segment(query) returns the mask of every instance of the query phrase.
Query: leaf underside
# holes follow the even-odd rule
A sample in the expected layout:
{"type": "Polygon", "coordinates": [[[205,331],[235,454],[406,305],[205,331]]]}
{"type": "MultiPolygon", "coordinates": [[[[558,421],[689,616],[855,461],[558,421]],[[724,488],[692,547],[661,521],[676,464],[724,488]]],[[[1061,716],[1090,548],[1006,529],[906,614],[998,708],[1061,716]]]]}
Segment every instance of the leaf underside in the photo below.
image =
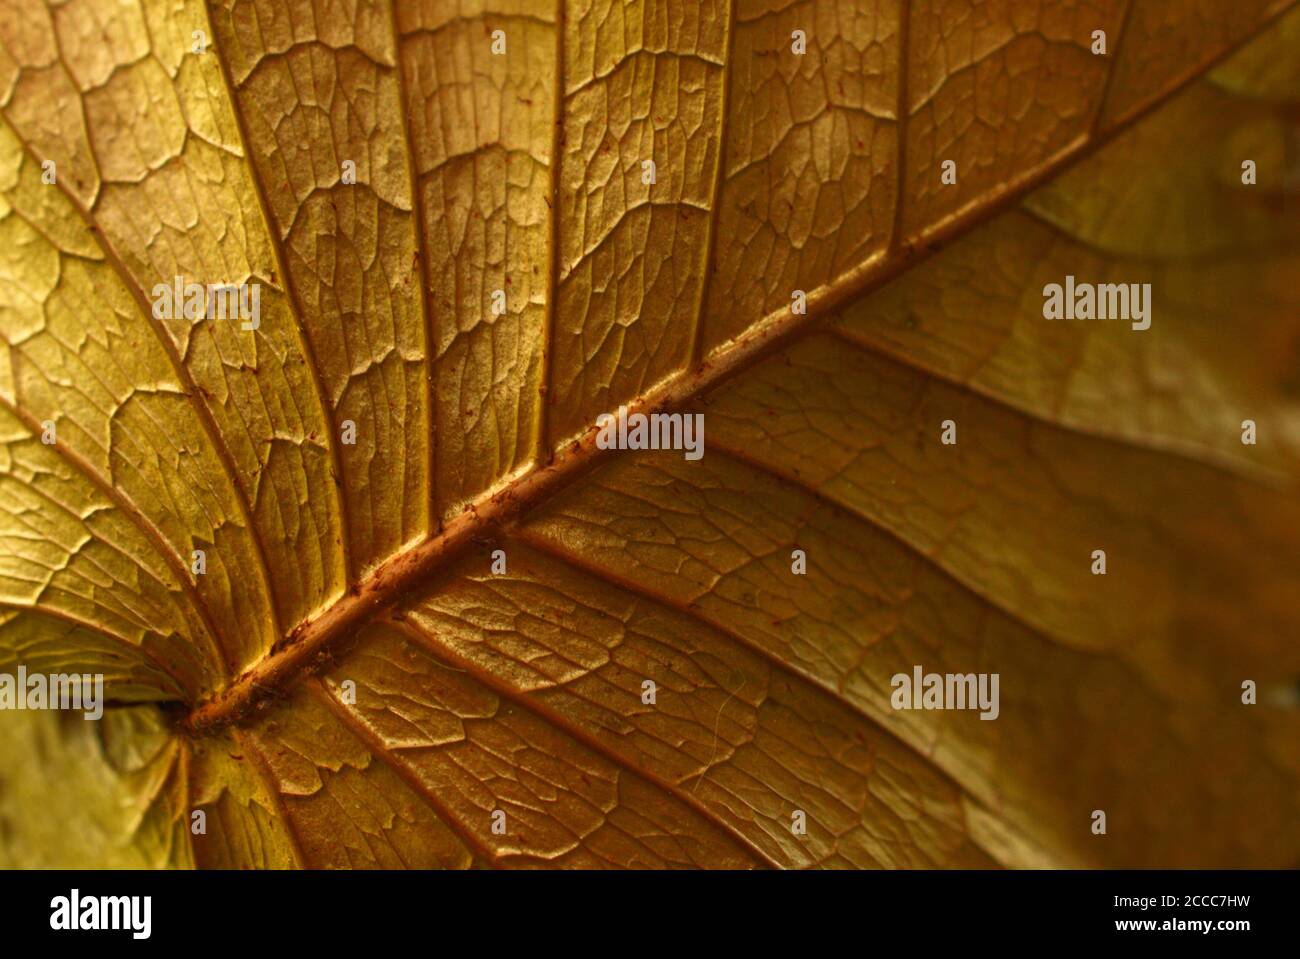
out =
{"type": "Polygon", "coordinates": [[[1300,71],[1300,13],[1289,0],[922,0],[585,4],[236,0],[0,2],[0,672],[102,672],[110,705],[99,723],[56,712],[0,712],[0,867],[897,867],[1294,866],[1300,863],[1300,71]],[[599,449],[592,423],[619,407],[704,413],[705,456],[599,449]],[[1043,320],[1043,287],[1065,278],[1152,285],[1152,325],[1043,320]],[[260,285],[260,326],[156,319],[153,289],[174,279],[260,285]],[[892,709],[890,678],[913,670],[1000,675],[1000,714],[892,709]]]}

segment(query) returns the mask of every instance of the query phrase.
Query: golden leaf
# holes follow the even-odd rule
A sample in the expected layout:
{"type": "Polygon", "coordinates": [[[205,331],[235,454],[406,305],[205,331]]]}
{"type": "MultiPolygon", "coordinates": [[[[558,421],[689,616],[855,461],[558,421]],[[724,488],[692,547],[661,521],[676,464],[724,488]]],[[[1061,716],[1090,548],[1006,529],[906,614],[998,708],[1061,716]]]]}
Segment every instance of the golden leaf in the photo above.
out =
{"type": "Polygon", "coordinates": [[[2,0],[0,26],[0,672],[103,674],[107,706],[99,723],[44,710],[0,714],[0,864],[8,866],[387,867],[692,867],[1277,866],[1299,862],[1300,312],[1295,122],[1300,15],[1287,0],[1103,0],[659,3],[371,2],[2,0]],[[1044,287],[1065,277],[1152,287],[1152,325],[1044,320],[1044,287]],[[617,409],[705,414],[705,455],[601,449],[595,422],[617,409]],[[891,707],[892,678],[914,670],[1000,676],[999,715],[891,707]],[[259,290],[252,321],[172,317],[157,304],[189,284],[259,290]]]}

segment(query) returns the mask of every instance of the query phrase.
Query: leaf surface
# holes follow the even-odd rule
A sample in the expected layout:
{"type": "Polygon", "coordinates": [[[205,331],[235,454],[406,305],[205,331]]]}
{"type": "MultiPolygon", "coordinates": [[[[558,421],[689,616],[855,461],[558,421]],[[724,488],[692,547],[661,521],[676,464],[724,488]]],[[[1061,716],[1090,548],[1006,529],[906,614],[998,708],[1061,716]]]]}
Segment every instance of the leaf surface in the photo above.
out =
{"type": "Polygon", "coordinates": [[[3,0],[0,48],[0,668],[104,673],[110,704],[100,724],[52,713],[7,713],[0,751],[0,864],[27,866],[623,868],[1274,866],[1300,862],[1295,678],[1300,672],[1300,297],[1294,142],[1300,13],[1268,0],[854,3],[538,4],[134,2],[3,0]],[[1153,286],[1152,328],[1043,320],[1043,286],[1065,277],[1153,286]],[[599,450],[593,422],[619,406],[704,413],[706,455],[599,450]],[[927,671],[1000,674],[1000,715],[891,709],[891,676],[927,671]],[[158,319],[152,302],[174,281],[260,284],[260,324],[158,319]],[[1257,161],[1259,185],[1241,186],[1241,159],[1257,161]],[[1260,704],[1240,704],[1244,679],[1259,683],[1260,704]],[[938,442],[943,420],[959,424],[956,447],[938,442]],[[1241,420],[1257,422],[1259,445],[1241,444],[1241,420]],[[957,185],[940,185],[942,161],[957,161],[957,185]],[[1096,548],[1108,552],[1107,576],[1089,572],[1096,548]]]}

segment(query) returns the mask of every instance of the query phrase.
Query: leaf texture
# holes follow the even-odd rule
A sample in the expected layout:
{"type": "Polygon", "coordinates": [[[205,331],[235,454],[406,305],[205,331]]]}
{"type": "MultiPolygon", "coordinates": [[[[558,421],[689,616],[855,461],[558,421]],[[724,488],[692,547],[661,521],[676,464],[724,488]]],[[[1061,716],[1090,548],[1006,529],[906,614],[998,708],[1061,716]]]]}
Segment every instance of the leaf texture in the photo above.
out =
{"type": "Polygon", "coordinates": [[[164,868],[926,868],[1294,865],[1300,861],[1300,735],[1295,688],[1300,669],[1300,222],[1294,214],[1300,13],[1286,0],[950,0],[483,3],[275,0],[2,0],[0,31],[0,671],[103,673],[109,703],[100,723],[52,712],[0,713],[0,865],[164,868]],[[1152,328],[1043,320],[1043,286],[1069,275],[1154,288],[1152,328]],[[619,407],[704,413],[706,456],[599,449],[593,423],[619,407]],[[926,671],[1000,674],[1000,716],[890,708],[892,675],[926,671]],[[175,281],[260,285],[260,324],[159,319],[155,288],[175,281]],[[1257,162],[1259,185],[1241,186],[1241,159],[1257,162]],[[956,447],[938,442],[943,420],[960,424],[956,447]],[[1101,547],[1111,566],[1094,577],[1087,557],[1101,547]],[[1245,679],[1259,684],[1259,705],[1241,705],[1245,679]]]}

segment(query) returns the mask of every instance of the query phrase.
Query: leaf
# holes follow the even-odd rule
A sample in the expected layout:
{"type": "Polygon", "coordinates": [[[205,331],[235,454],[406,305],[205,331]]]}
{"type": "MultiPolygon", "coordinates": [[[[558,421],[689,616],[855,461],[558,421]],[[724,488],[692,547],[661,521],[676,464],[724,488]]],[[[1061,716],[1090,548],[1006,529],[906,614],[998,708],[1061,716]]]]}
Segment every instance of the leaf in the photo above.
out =
{"type": "Polygon", "coordinates": [[[11,866],[384,867],[865,867],[1280,866],[1300,862],[1296,701],[1300,520],[1300,295],[1293,143],[1300,15],[1289,2],[847,3],[531,4],[319,3],[4,1],[0,47],[0,671],[103,673],[109,704],[101,723],[50,712],[6,712],[0,750],[0,864],[11,866]],[[1042,288],[1066,275],[1153,285],[1152,328],[1042,320],[1042,288]],[[705,413],[705,457],[599,449],[593,423],[618,407],[705,413]],[[1000,675],[1000,716],[890,708],[891,676],[914,668],[1000,675]],[[259,326],[155,318],[154,289],[175,279],[260,286],[259,326]],[[1257,161],[1259,184],[1240,185],[1242,158],[1257,161]],[[946,419],[960,428],[956,447],[937,442],[946,419]],[[1243,419],[1257,422],[1259,444],[1241,444],[1243,419]],[[1108,551],[1107,576],[1089,571],[1096,548],[1108,551]],[[1245,679],[1259,684],[1259,705],[1241,704],[1245,679]]]}

